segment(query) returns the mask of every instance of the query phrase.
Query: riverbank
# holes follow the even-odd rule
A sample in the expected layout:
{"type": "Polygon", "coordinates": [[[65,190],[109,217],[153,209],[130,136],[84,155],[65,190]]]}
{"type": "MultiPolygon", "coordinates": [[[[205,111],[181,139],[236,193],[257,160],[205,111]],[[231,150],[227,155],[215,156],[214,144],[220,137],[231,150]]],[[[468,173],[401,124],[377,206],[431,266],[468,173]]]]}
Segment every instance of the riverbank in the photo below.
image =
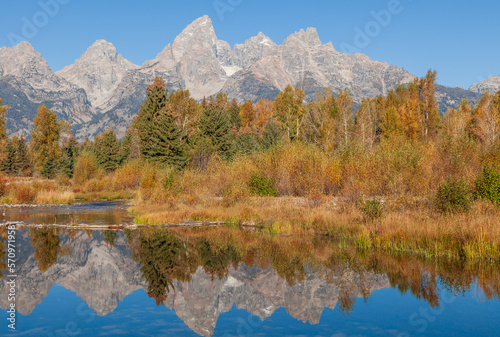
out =
{"type": "Polygon", "coordinates": [[[153,172],[147,167],[141,179],[135,179],[136,183],[129,185],[116,183],[125,179],[118,174],[87,182],[83,188],[69,180],[52,180],[29,178],[14,178],[8,181],[0,203],[9,203],[11,207],[22,202],[31,206],[44,205],[73,204],[80,201],[99,200],[130,200],[129,212],[135,216],[134,225],[157,225],[197,227],[211,225],[238,228],[242,226],[253,226],[266,233],[281,235],[326,235],[336,237],[363,250],[373,249],[390,252],[404,252],[432,258],[471,259],[500,260],[500,208],[487,201],[475,200],[467,212],[451,213],[440,213],[433,204],[434,196],[386,198],[351,198],[344,196],[332,196],[311,192],[305,197],[287,197],[283,196],[259,197],[249,195],[247,185],[218,186],[215,181],[203,181],[204,175],[200,173],[185,173],[175,181],[174,187],[169,185],[169,180],[160,181],[154,176],[169,177],[166,172],[153,172]],[[222,196],[217,196],[217,186],[222,196]]]}
{"type": "Polygon", "coordinates": [[[315,234],[332,236],[353,244],[360,250],[374,249],[390,252],[402,252],[420,255],[431,258],[470,259],[500,259],[500,210],[491,203],[476,200],[469,212],[457,214],[441,214],[424,203],[417,201],[412,204],[403,204],[399,201],[386,201],[382,207],[383,215],[377,219],[369,219],[359,205],[335,199],[312,200],[305,198],[268,198],[258,197],[248,199],[243,203],[237,203],[228,206],[222,198],[191,204],[186,203],[181,200],[172,200],[164,205],[146,204],[132,207],[128,210],[136,216],[134,222],[140,224],[172,224],[188,221],[222,221],[227,227],[239,227],[243,225],[255,226],[270,234],[289,235],[308,235],[315,234]]]}

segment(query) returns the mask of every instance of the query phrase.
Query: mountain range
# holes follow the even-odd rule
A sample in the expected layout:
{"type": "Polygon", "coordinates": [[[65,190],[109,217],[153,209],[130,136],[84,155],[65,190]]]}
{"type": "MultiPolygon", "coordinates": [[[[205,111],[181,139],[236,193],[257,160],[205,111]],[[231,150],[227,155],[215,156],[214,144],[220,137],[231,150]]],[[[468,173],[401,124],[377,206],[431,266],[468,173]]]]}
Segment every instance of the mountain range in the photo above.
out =
{"type": "MultiPolygon", "coordinates": [[[[154,58],[139,66],[125,59],[110,42],[102,40],[95,41],[74,63],[56,72],[51,69],[45,59],[26,41],[12,47],[0,47],[0,96],[4,103],[11,107],[6,117],[8,132],[12,135],[29,135],[38,104],[45,104],[63,119],[71,121],[73,130],[78,139],[91,138],[112,126],[120,137],[124,135],[145,97],[145,89],[155,76],[163,77],[169,90],[188,89],[193,97],[198,100],[222,92],[242,103],[247,100],[272,99],[289,84],[303,88],[308,102],[313,100],[317,92],[329,86],[335,91],[348,88],[357,104],[364,97],[374,97],[385,94],[398,85],[411,82],[415,77],[403,68],[374,60],[363,54],[349,54],[336,51],[331,41],[323,45],[314,27],[291,34],[280,46],[262,33],[232,47],[226,42],[217,38],[210,18],[203,15],[188,26],[154,58]]],[[[442,112],[449,107],[456,107],[464,96],[474,104],[485,91],[497,91],[500,87],[500,77],[493,77],[472,86],[469,90],[439,86],[436,95],[442,112]]]]}

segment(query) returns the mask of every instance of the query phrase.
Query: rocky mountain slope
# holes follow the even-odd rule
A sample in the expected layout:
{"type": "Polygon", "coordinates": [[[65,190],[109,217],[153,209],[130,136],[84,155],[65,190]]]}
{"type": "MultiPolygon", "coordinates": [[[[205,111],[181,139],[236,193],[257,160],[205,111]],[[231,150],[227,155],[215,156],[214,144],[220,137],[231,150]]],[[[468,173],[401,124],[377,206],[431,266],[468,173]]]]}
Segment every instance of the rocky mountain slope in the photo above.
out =
{"type": "Polygon", "coordinates": [[[66,67],[55,73],[60,77],[77,86],[84,89],[92,106],[99,112],[105,112],[116,104],[112,100],[117,88],[126,75],[129,70],[140,68],[118,54],[115,47],[109,42],[102,40],[98,40],[88,48],[86,52],[72,65],[66,67]]]}
{"type": "MultiPolygon", "coordinates": [[[[144,90],[155,76],[162,76],[170,90],[188,89],[194,98],[199,99],[222,91],[241,102],[248,100],[256,101],[261,98],[272,99],[289,84],[302,87],[306,93],[306,100],[311,102],[316,92],[328,86],[335,91],[347,88],[351,91],[355,101],[359,103],[362,97],[373,97],[386,93],[400,83],[408,83],[415,77],[402,68],[373,60],[362,54],[347,54],[336,51],[331,42],[323,44],[314,28],[299,31],[289,36],[280,46],[262,33],[232,47],[226,42],[217,38],[210,17],[203,16],[192,23],[179,34],[171,45],[167,45],[154,59],[146,61],[142,66],[135,65],[120,55],[112,44],[99,39],[72,64],[55,73],[50,68],[45,60],[27,41],[10,48],[0,47],[0,96],[11,108],[7,116],[7,126],[10,134],[29,134],[38,104],[45,104],[62,118],[71,121],[73,130],[79,139],[91,138],[112,126],[119,136],[123,136],[145,97],[144,90]]],[[[438,97],[442,106],[455,106],[462,96],[476,97],[469,91],[440,87],[438,97]]]]}
{"type": "Polygon", "coordinates": [[[496,93],[500,88],[500,76],[490,76],[489,78],[471,86],[469,90],[473,92],[482,94],[486,92],[496,93]]]}
{"type": "Polygon", "coordinates": [[[51,70],[46,61],[28,42],[23,42],[16,46],[9,48],[4,47],[0,48],[0,93],[4,103],[13,107],[7,117],[7,126],[11,134],[27,134],[32,127],[32,122],[36,112],[36,105],[45,104],[63,118],[77,124],[83,124],[89,122],[95,111],[88,99],[85,90],[73,84],[58,76],[51,70]]]}

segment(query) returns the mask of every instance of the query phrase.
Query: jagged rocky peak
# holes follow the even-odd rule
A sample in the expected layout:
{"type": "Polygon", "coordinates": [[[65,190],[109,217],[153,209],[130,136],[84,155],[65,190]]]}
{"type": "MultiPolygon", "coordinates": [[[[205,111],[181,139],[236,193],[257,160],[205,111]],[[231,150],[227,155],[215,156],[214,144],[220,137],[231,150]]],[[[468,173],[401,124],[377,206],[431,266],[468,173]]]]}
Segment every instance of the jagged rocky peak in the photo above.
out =
{"type": "Polygon", "coordinates": [[[172,47],[175,60],[179,61],[186,52],[196,48],[205,47],[203,48],[211,49],[216,55],[217,49],[217,38],[210,18],[206,14],[205,16],[198,18],[185,28],[175,39],[172,47]]]}
{"type": "Polygon", "coordinates": [[[104,40],[98,40],[88,48],[74,64],[68,66],[57,72],[57,75],[85,90],[89,99],[94,107],[102,110],[107,107],[107,103],[113,94],[114,91],[125,76],[129,70],[137,69],[139,67],[126,59],[118,53],[114,45],[104,40]]]}
{"type": "Polygon", "coordinates": [[[499,90],[500,90],[500,76],[491,76],[489,78],[473,85],[468,89],[476,93],[482,94],[486,92],[495,93],[499,90]]]}
{"type": "Polygon", "coordinates": [[[4,47],[0,49],[0,66],[2,69],[4,75],[12,75],[26,77],[33,75],[51,75],[53,72],[44,58],[33,47],[29,42],[24,41],[13,47],[4,47]]]}
{"type": "Polygon", "coordinates": [[[75,62],[75,64],[67,66],[62,70],[58,72],[61,75],[66,75],[68,69],[72,69],[76,67],[74,66],[81,65],[85,66],[92,65],[97,65],[101,66],[110,64],[119,66],[126,69],[133,69],[138,68],[138,66],[127,60],[120,54],[118,54],[116,49],[114,45],[107,41],[101,39],[93,43],[75,62]]]}
{"type": "Polygon", "coordinates": [[[114,63],[122,63],[120,62],[128,63],[131,68],[135,66],[130,62],[117,53],[115,46],[111,43],[105,40],[100,39],[93,43],[76,62],[91,61],[95,61],[99,62],[108,61],[114,63]]]}
{"type": "Polygon", "coordinates": [[[268,37],[263,33],[259,31],[258,35],[250,39],[251,40],[257,41],[259,43],[266,46],[273,47],[277,45],[268,37]]]}
{"type": "Polygon", "coordinates": [[[258,60],[263,56],[270,50],[277,47],[276,43],[274,43],[271,39],[261,32],[259,32],[258,35],[246,40],[244,44],[236,44],[234,48],[233,55],[233,64],[241,68],[247,68],[253,63],[258,60]]]}
{"type": "Polygon", "coordinates": [[[229,69],[223,67],[230,68],[232,63],[231,58],[231,51],[228,44],[218,40],[216,36],[213,28],[211,19],[207,16],[203,16],[192,23],[185,29],[181,33],[174,41],[172,48],[174,58],[177,63],[178,73],[183,81],[186,89],[189,89],[193,97],[197,99],[212,95],[220,90],[223,86],[227,78],[229,69]]]}
{"type": "Polygon", "coordinates": [[[299,42],[304,45],[311,47],[317,46],[321,46],[323,44],[322,43],[319,37],[316,29],[311,27],[304,31],[302,28],[300,31],[295,33],[291,35],[284,41],[283,45],[287,45],[287,44],[299,42]]]}

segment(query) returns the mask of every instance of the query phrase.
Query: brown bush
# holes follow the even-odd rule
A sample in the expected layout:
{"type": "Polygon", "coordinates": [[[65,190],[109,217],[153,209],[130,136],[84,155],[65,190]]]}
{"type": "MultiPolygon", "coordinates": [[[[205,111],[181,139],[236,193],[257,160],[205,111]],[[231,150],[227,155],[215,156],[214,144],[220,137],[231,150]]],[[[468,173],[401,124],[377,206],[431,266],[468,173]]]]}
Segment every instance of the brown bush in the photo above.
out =
{"type": "Polygon", "coordinates": [[[8,178],[5,174],[1,173],[0,174],[0,196],[2,196],[7,192],[7,188],[8,178]]]}
{"type": "Polygon", "coordinates": [[[26,185],[18,185],[20,186],[16,186],[16,188],[15,195],[18,203],[22,204],[26,204],[30,203],[34,200],[36,195],[36,191],[30,186],[26,185]]]}
{"type": "Polygon", "coordinates": [[[138,160],[134,160],[129,162],[128,162],[116,170],[113,177],[113,186],[115,190],[122,190],[136,188],[140,186],[142,172],[144,169],[145,163],[138,160]]]}
{"type": "Polygon", "coordinates": [[[75,183],[82,185],[91,179],[96,177],[99,173],[97,160],[92,152],[83,151],[75,162],[73,180],[74,178],[75,183]]]}

